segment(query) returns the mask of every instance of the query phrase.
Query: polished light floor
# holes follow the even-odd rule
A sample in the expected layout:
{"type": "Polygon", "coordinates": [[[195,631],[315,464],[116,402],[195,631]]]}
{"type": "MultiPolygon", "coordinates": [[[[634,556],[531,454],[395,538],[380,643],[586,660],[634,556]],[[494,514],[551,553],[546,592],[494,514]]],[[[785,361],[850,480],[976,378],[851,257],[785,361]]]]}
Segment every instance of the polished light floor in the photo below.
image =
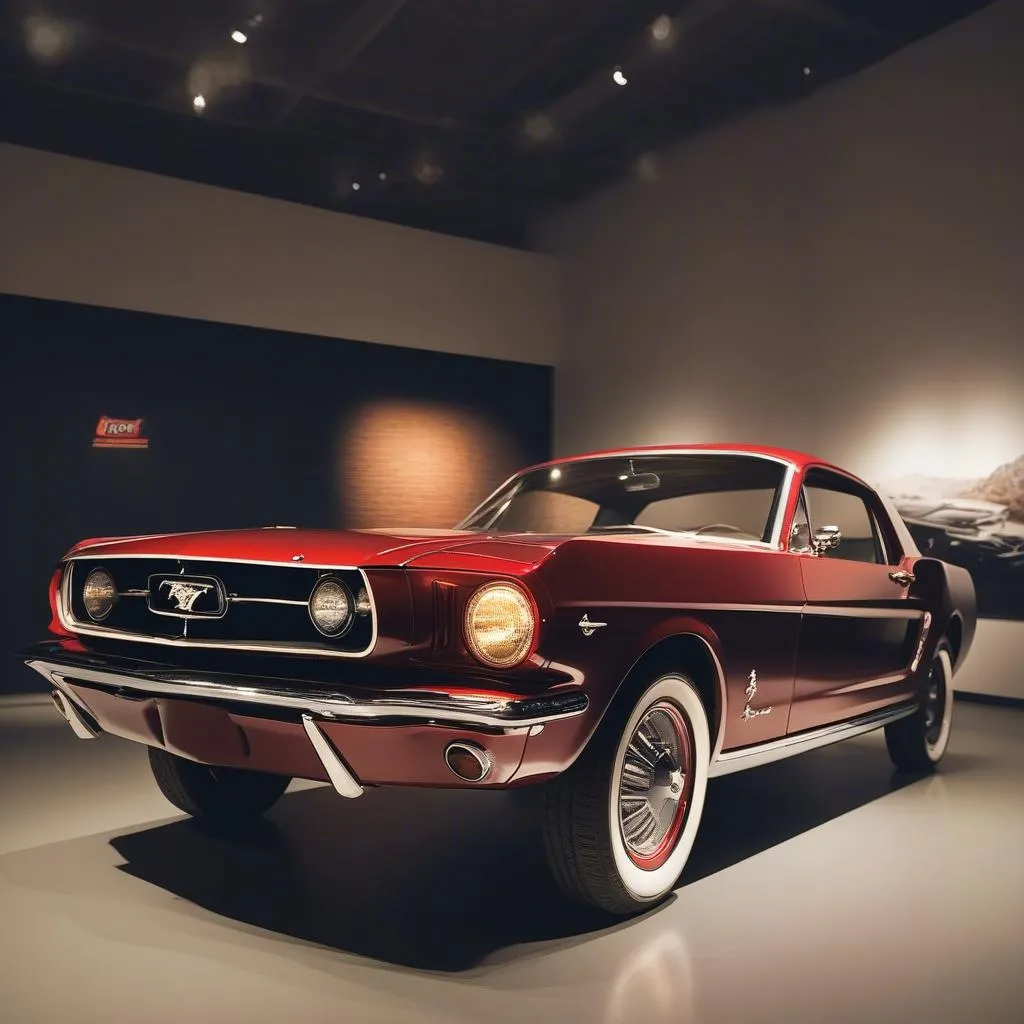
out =
{"type": "Polygon", "coordinates": [[[0,703],[0,1018],[7,1024],[46,1022],[436,1022],[646,1024],[701,1022],[1020,1022],[1024,1013],[1024,711],[957,703],[952,744],[941,774],[909,779],[894,776],[878,734],[711,783],[705,819],[681,886],[667,904],[642,918],[614,925],[561,903],[547,879],[540,856],[530,795],[384,790],[350,802],[308,783],[289,792],[261,826],[243,835],[212,836],[176,814],[156,792],[143,749],[118,740],[77,741],[48,704],[0,703]]]}

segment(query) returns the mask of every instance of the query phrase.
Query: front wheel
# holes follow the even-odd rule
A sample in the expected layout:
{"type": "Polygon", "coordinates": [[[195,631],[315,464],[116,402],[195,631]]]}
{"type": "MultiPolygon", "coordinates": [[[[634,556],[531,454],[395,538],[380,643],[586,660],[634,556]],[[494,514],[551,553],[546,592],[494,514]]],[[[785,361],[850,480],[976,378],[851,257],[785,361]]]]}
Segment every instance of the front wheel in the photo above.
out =
{"type": "Polygon", "coordinates": [[[257,817],[269,809],[284,793],[290,781],[288,777],[257,771],[227,767],[214,767],[193,762],[156,747],[149,747],[149,759],[153,775],[162,794],[176,807],[188,814],[212,822],[240,823],[257,817]]]}
{"type": "Polygon", "coordinates": [[[670,672],[652,681],[633,706],[604,724],[572,768],[547,786],[545,813],[545,848],[551,869],[562,890],[575,901],[622,916],[646,909],[667,895],[677,882],[691,850],[703,809],[710,757],[708,718],[697,690],[686,676],[670,672]]]}
{"type": "Polygon", "coordinates": [[[921,704],[916,712],[885,727],[885,738],[888,751],[895,766],[901,771],[924,771],[933,769],[942,758],[948,745],[953,708],[952,663],[948,646],[944,643],[939,646],[928,670],[921,704]]]}

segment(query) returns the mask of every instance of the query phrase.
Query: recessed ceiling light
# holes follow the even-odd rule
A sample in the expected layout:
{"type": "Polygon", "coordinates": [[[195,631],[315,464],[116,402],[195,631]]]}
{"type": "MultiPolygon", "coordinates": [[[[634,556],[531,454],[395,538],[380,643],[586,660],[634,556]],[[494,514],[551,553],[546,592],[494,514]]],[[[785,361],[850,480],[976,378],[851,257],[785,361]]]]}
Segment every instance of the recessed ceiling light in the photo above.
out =
{"type": "Polygon", "coordinates": [[[543,142],[551,139],[555,133],[555,127],[551,118],[544,114],[534,114],[527,118],[524,125],[524,131],[528,138],[534,142],[543,142]]]}
{"type": "Polygon", "coordinates": [[[804,76],[810,76],[812,73],[812,69],[808,66],[804,66],[802,70],[804,76]]]}
{"type": "Polygon", "coordinates": [[[231,32],[230,38],[236,43],[243,46],[248,40],[247,34],[240,30],[236,29],[231,32]]]}
{"type": "Polygon", "coordinates": [[[616,67],[613,72],[612,78],[615,84],[619,86],[624,86],[628,84],[628,79],[625,75],[620,67],[616,67]]]}
{"type": "Polygon", "coordinates": [[[635,166],[636,172],[640,179],[646,182],[653,182],[657,181],[660,175],[658,161],[656,157],[653,153],[644,153],[637,160],[635,166]]]}
{"type": "Polygon", "coordinates": [[[378,179],[383,182],[387,180],[387,175],[385,171],[381,171],[378,175],[378,179]]]}
{"type": "Polygon", "coordinates": [[[66,57],[72,48],[75,31],[73,25],[58,19],[42,16],[29,16],[24,19],[23,26],[26,47],[31,56],[44,63],[55,63],[66,57]]]}
{"type": "Polygon", "coordinates": [[[361,189],[361,185],[359,181],[354,181],[350,184],[353,191],[358,191],[361,189]]]}
{"type": "Polygon", "coordinates": [[[662,15],[653,22],[650,28],[650,33],[653,40],[658,43],[662,43],[667,42],[672,34],[673,25],[671,17],[667,15],[662,15]]]}
{"type": "Polygon", "coordinates": [[[413,168],[413,175],[421,184],[428,185],[434,185],[440,180],[443,174],[443,168],[430,157],[421,157],[415,164],[413,168]]]}
{"type": "Polygon", "coordinates": [[[206,108],[207,102],[205,98],[202,94],[200,94],[193,97],[193,107],[197,112],[202,111],[206,108]]]}

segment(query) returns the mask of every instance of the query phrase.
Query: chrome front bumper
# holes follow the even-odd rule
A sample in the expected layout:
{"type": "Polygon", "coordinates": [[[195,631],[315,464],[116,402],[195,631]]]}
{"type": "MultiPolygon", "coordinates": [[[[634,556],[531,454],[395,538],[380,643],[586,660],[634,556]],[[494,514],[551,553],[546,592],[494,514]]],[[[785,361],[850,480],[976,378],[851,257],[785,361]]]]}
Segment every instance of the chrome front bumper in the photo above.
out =
{"type": "Polygon", "coordinates": [[[119,696],[134,698],[166,697],[248,708],[256,715],[260,709],[295,712],[330,781],[342,796],[359,796],[363,789],[320,726],[336,723],[441,726],[505,733],[531,733],[551,722],[583,715],[589,705],[588,697],[579,691],[558,691],[537,696],[505,695],[461,689],[404,689],[353,694],[305,680],[286,680],[177,669],[129,659],[66,650],[60,643],[44,643],[24,653],[26,664],[40,674],[55,691],[55,703],[79,738],[90,738],[101,729],[74,686],[97,687],[119,696]]]}

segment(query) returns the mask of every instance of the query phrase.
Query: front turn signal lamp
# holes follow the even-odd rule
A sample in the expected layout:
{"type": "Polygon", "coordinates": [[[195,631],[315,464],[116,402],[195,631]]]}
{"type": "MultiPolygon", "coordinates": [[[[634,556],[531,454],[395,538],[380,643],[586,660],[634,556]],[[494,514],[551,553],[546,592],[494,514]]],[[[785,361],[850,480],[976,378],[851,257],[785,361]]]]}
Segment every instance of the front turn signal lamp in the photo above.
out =
{"type": "Polygon", "coordinates": [[[485,665],[495,668],[511,668],[521,663],[531,652],[537,629],[537,621],[533,603],[523,589],[513,584],[496,582],[483,585],[472,594],[466,606],[464,632],[467,645],[474,656],[485,665]]]}

